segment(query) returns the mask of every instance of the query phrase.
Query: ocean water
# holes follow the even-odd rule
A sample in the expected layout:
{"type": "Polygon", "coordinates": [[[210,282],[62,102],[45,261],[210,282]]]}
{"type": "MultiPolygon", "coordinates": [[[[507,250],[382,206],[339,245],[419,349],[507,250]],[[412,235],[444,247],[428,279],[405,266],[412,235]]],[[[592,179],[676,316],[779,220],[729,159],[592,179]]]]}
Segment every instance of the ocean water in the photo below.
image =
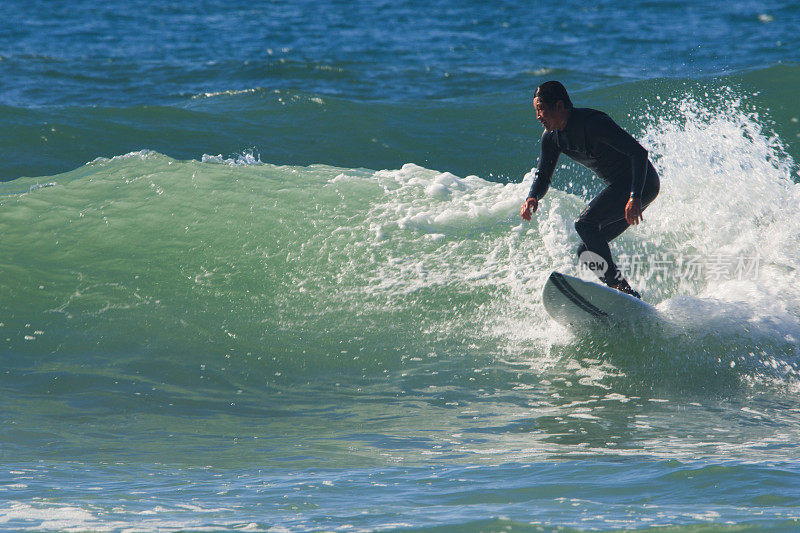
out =
{"type": "Polygon", "coordinates": [[[7,26],[0,34],[0,363],[0,530],[65,531],[241,530],[246,531],[800,531],[800,101],[800,7],[794,2],[565,2],[542,6],[519,2],[219,2],[26,2],[4,1],[7,26]],[[645,213],[645,223],[614,241],[613,250],[659,316],[658,322],[571,333],[548,318],[540,301],[541,286],[553,269],[576,275],[574,219],[601,184],[564,157],[547,196],[531,223],[518,217],[533,176],[541,130],[530,106],[533,89],[547,79],[562,79],[577,105],[604,109],[642,142],[662,177],[661,194],[645,213]]]}

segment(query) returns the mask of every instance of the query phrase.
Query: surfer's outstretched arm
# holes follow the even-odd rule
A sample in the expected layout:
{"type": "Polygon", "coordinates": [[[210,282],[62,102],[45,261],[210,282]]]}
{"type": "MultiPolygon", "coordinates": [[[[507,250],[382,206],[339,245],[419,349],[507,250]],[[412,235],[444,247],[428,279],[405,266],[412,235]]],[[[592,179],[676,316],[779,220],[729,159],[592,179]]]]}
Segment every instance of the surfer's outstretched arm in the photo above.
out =
{"type": "Polygon", "coordinates": [[[528,196],[521,208],[521,217],[526,220],[531,220],[531,213],[538,209],[538,202],[546,193],[549,188],[555,168],[560,152],[550,132],[545,131],[542,136],[541,145],[541,155],[538,162],[536,173],[536,177],[533,183],[528,196]]]}

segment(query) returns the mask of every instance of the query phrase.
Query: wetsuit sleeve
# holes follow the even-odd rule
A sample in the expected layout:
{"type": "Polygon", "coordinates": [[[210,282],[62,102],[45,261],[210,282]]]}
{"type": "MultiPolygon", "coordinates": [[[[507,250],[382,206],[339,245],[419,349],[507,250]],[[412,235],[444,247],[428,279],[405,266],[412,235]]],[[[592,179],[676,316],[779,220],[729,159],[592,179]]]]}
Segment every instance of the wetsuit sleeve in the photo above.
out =
{"type": "Polygon", "coordinates": [[[541,153],[536,172],[536,176],[529,193],[528,198],[534,197],[538,200],[544,196],[549,188],[551,181],[560,152],[552,135],[544,132],[541,141],[541,153]]]}
{"type": "Polygon", "coordinates": [[[589,123],[589,135],[597,141],[605,144],[619,152],[630,157],[632,161],[631,198],[641,198],[649,163],[647,150],[643,147],[628,133],[606,115],[601,115],[589,123]]]}

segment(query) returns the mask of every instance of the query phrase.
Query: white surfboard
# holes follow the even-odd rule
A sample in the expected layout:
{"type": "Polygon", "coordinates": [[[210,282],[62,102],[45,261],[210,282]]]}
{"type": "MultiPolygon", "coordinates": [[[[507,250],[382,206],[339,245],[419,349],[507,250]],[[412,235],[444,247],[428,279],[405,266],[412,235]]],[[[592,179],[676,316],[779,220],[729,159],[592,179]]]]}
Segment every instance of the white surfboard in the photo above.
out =
{"type": "Polygon", "coordinates": [[[608,287],[553,271],[543,287],[543,303],[546,311],[555,321],[568,326],[578,326],[602,323],[611,323],[630,322],[656,316],[655,308],[639,299],[608,287]]]}

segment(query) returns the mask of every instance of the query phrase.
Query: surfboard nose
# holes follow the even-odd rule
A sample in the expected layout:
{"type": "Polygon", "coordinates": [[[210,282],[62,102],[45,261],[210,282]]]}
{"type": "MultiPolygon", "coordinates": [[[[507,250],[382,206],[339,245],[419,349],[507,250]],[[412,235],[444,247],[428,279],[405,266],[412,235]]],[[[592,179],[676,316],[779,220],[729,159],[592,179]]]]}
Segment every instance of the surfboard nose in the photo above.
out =
{"type": "Polygon", "coordinates": [[[542,294],[543,304],[547,313],[555,320],[564,325],[573,326],[598,321],[606,323],[637,320],[655,313],[655,308],[643,301],[603,285],[583,280],[576,277],[553,271],[544,286],[542,294]]]}

